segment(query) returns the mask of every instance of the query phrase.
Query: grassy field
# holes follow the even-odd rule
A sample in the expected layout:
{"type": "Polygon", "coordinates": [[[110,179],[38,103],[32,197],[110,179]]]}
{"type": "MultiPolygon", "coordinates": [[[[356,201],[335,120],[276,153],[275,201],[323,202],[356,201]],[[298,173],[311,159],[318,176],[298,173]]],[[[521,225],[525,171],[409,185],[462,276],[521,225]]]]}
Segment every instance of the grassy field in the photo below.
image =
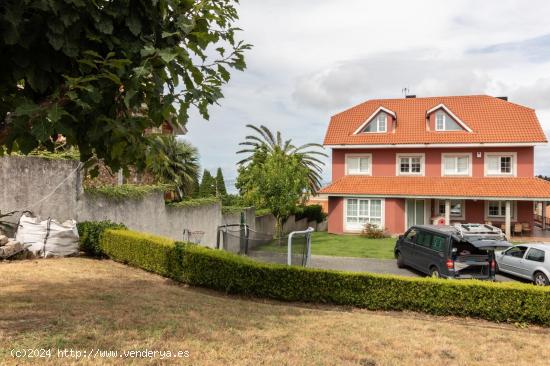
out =
{"type": "MultiPolygon", "coordinates": [[[[393,250],[396,242],[396,238],[371,239],[367,239],[357,235],[343,235],[329,234],[325,232],[314,232],[312,235],[312,245],[311,249],[313,255],[341,256],[344,257],[362,257],[386,259],[394,258],[393,250]]],[[[275,252],[286,253],[287,249],[286,243],[282,246],[277,243],[271,243],[257,248],[260,250],[275,252]]]]}
{"type": "MultiPolygon", "coordinates": [[[[253,364],[294,365],[401,365],[425,364],[468,365],[506,364],[535,366],[546,364],[550,356],[550,347],[541,346],[550,342],[550,329],[535,327],[525,329],[470,319],[426,316],[413,313],[374,312],[350,308],[293,304],[241,298],[184,286],[158,276],[110,261],[74,258],[0,263],[2,315],[0,319],[0,365],[40,363],[46,359],[13,359],[10,354],[12,349],[52,348],[54,353],[49,364],[74,364],[76,359],[57,358],[57,349],[89,350],[96,349],[119,351],[127,350],[188,351],[190,357],[170,360],[170,364],[218,365],[222,364],[247,365],[253,364]]],[[[159,359],[124,359],[116,358],[82,358],[78,364],[166,364],[159,359]]]]}

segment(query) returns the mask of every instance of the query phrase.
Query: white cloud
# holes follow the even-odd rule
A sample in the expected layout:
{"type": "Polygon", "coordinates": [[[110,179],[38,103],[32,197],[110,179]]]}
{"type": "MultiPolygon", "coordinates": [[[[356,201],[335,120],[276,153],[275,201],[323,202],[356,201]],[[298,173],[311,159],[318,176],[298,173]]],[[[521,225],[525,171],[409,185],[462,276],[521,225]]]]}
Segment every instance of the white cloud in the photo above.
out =
{"type": "MultiPolygon", "coordinates": [[[[300,143],[321,142],[331,114],[370,98],[401,97],[401,88],[406,87],[417,96],[471,94],[509,95],[510,100],[536,108],[544,129],[550,129],[550,60],[546,52],[547,19],[542,15],[550,12],[550,2],[543,0],[524,1],[516,0],[421,1],[391,0],[376,2],[357,0],[334,1],[326,0],[315,1],[242,0],[240,7],[242,38],[255,46],[247,55],[248,70],[234,74],[219,108],[213,108],[210,122],[202,121],[198,115],[192,114],[187,138],[199,148],[202,166],[212,169],[222,166],[227,179],[235,178],[238,144],[248,132],[244,126],[248,123],[263,123],[300,143]]],[[[537,171],[550,175],[550,165],[542,162],[550,148],[537,149],[537,171]]],[[[330,167],[324,175],[329,180],[330,167]]]]}

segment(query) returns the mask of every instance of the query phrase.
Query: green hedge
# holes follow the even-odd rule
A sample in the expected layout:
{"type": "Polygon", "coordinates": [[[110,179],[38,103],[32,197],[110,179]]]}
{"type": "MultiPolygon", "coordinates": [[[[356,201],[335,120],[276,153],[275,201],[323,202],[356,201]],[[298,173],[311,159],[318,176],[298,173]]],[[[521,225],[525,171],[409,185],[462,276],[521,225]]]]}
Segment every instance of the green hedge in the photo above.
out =
{"type": "Polygon", "coordinates": [[[168,204],[169,207],[180,208],[187,208],[204,206],[209,205],[218,204],[222,202],[217,198],[215,197],[206,197],[202,198],[187,199],[177,202],[173,202],[168,204]]]}
{"type": "Polygon", "coordinates": [[[349,305],[375,310],[407,310],[439,315],[468,316],[503,322],[527,322],[550,326],[550,288],[542,288],[524,284],[494,283],[470,280],[466,281],[420,278],[410,278],[395,276],[320,270],[261,263],[229,253],[188,244],[176,243],[168,239],[127,231],[109,230],[102,236],[101,247],[112,259],[133,265],[193,285],[206,287],[231,293],[288,301],[295,301],[349,305]]]}
{"type": "Polygon", "coordinates": [[[322,205],[314,204],[313,205],[301,206],[296,207],[295,216],[296,220],[300,220],[306,217],[308,221],[315,221],[318,223],[322,222],[326,219],[327,215],[323,211],[322,205]]]}
{"type": "Polygon", "coordinates": [[[89,221],[85,221],[77,224],[80,240],[80,250],[86,252],[87,255],[95,257],[103,257],[105,256],[100,247],[100,239],[105,230],[110,229],[126,229],[125,225],[116,223],[109,221],[103,221],[97,222],[89,221]]]}

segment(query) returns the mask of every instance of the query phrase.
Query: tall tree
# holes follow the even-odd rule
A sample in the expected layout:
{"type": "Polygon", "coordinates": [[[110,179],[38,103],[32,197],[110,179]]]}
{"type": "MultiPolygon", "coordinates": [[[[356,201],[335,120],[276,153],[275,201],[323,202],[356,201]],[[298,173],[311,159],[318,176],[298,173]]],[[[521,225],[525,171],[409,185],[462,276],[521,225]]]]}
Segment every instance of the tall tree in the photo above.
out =
{"type": "Polygon", "coordinates": [[[248,153],[249,155],[238,163],[238,165],[245,165],[251,162],[255,159],[264,158],[279,152],[288,156],[296,156],[308,173],[308,179],[309,183],[307,189],[309,194],[314,194],[320,189],[322,180],[321,175],[324,164],[319,158],[322,157],[327,157],[327,154],[316,149],[323,149],[322,145],[315,143],[310,143],[297,147],[293,145],[291,139],[283,140],[281,133],[278,130],[275,134],[266,127],[262,125],[258,127],[249,124],[247,127],[253,130],[256,134],[246,136],[244,141],[239,144],[248,147],[237,152],[237,154],[241,154],[248,153]]]}
{"type": "Polygon", "coordinates": [[[67,144],[78,147],[82,161],[89,161],[94,157],[102,160],[115,171],[130,166],[144,167],[148,141],[143,131],[167,122],[177,127],[185,125],[190,107],[196,107],[202,116],[208,120],[208,107],[222,99],[222,86],[229,81],[231,69],[241,70],[245,69],[244,52],[251,47],[236,38],[238,14],[235,5],[239,0],[3,0],[0,6],[0,153],[17,149],[25,154],[40,146],[52,150],[58,135],[65,135],[67,144]]]}
{"type": "Polygon", "coordinates": [[[192,195],[194,187],[194,183],[197,179],[199,166],[198,163],[198,150],[186,141],[179,141],[172,135],[152,135],[150,143],[151,147],[147,155],[147,168],[160,182],[174,185],[179,200],[192,195]]]}
{"type": "Polygon", "coordinates": [[[216,196],[216,184],[215,179],[208,170],[205,169],[202,176],[201,185],[200,183],[199,193],[200,197],[211,197],[216,196]]]}
{"type": "Polygon", "coordinates": [[[260,153],[255,155],[248,165],[240,167],[237,181],[237,185],[246,202],[262,208],[268,208],[276,218],[275,237],[282,237],[283,222],[294,212],[297,204],[305,200],[304,192],[309,188],[309,172],[298,155],[287,155],[282,150],[277,150],[266,156],[260,153]]]}
{"type": "Polygon", "coordinates": [[[227,190],[225,184],[225,182],[221,168],[218,168],[217,171],[215,179],[216,183],[216,195],[219,197],[223,197],[227,195],[227,190]]]}

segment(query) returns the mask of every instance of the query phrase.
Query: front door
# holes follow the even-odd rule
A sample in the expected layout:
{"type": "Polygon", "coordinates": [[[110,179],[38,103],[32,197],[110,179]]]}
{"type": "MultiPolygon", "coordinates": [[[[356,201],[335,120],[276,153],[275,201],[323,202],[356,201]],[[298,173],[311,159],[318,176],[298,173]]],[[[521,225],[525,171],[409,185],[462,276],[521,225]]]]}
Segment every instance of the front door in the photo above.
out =
{"type": "Polygon", "coordinates": [[[406,202],[406,224],[407,228],[408,228],[414,225],[422,225],[426,224],[426,204],[425,200],[407,199],[406,202]]]}

